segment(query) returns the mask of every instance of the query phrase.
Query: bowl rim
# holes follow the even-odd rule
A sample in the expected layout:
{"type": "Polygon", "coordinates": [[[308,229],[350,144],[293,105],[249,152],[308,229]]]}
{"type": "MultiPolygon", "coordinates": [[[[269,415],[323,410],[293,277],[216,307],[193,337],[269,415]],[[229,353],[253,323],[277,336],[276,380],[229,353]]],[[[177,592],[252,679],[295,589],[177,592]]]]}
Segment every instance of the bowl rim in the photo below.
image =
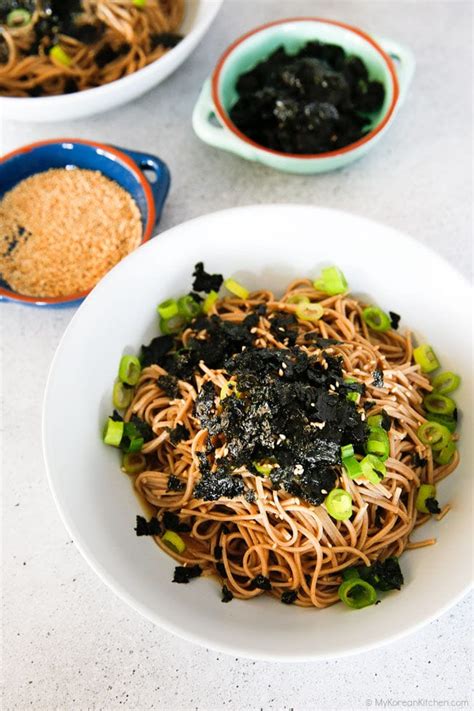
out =
{"type": "MultiPolygon", "coordinates": [[[[142,188],[147,204],[147,218],[143,230],[143,234],[139,246],[151,239],[156,219],[156,212],[151,187],[138,165],[127,155],[115,147],[99,142],[85,139],[65,138],[57,138],[38,141],[20,147],[0,157],[0,166],[13,158],[24,155],[24,157],[33,151],[44,146],[66,143],[84,145],[92,149],[114,154],[136,177],[142,188]]],[[[43,303],[53,305],[71,303],[85,298],[94,287],[81,292],[65,296],[53,297],[32,296],[20,294],[0,287],[0,297],[4,297],[10,300],[31,304],[43,303]]],[[[35,174],[43,171],[36,171],[35,174]]]]}
{"type": "MultiPolygon", "coordinates": [[[[200,32],[206,32],[216,17],[224,0],[213,0],[209,5],[209,13],[205,12],[202,18],[195,18],[192,25],[179,44],[169,49],[165,54],[130,74],[97,86],[68,94],[48,95],[37,97],[0,96],[0,105],[34,101],[43,105],[47,102],[51,111],[53,105],[68,99],[70,103],[75,102],[80,103],[80,97],[96,97],[98,92],[105,94],[105,89],[112,93],[118,84],[124,91],[137,75],[144,76],[152,75],[158,64],[172,55],[175,57],[177,54],[184,53],[184,62],[195,47],[193,40],[200,32]],[[188,53],[187,48],[191,45],[191,49],[188,53]]],[[[206,7],[207,3],[203,3],[202,8],[206,7]]],[[[167,63],[172,60],[166,59],[167,63]]]]}
{"type": "Polygon", "coordinates": [[[358,28],[340,21],[317,17],[306,16],[302,17],[292,17],[274,21],[261,25],[243,34],[230,44],[220,57],[213,71],[211,78],[211,96],[219,118],[234,135],[249,145],[265,153],[283,158],[303,160],[312,160],[334,158],[357,149],[370,141],[383,130],[393,116],[400,96],[400,86],[393,61],[380,45],[369,34],[358,28]],[[297,22],[309,22],[329,24],[349,31],[359,36],[377,51],[388,68],[393,87],[393,94],[391,103],[387,110],[383,119],[377,126],[366,135],[357,141],[337,150],[333,151],[315,154],[304,154],[286,153],[267,148],[253,141],[240,131],[230,119],[219,97],[219,82],[222,71],[227,60],[234,50],[252,36],[275,26],[293,23],[297,22]]]}

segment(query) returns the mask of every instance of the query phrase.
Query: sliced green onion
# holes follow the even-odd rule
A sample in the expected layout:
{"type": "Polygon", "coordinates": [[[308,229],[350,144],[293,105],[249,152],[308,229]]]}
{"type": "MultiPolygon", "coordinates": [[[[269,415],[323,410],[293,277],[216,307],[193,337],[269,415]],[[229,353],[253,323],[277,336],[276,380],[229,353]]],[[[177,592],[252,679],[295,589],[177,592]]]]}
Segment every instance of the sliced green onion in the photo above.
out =
{"type": "Polygon", "coordinates": [[[130,355],[124,355],[120,361],[118,375],[120,381],[132,386],[137,384],[140,377],[141,369],[141,364],[137,357],[130,355]]]}
{"type": "Polygon", "coordinates": [[[322,268],[322,277],[313,283],[315,289],[331,295],[335,295],[340,294],[346,291],[348,287],[347,281],[342,271],[336,266],[322,268]]]}
{"type": "Polygon", "coordinates": [[[442,448],[434,453],[434,458],[435,462],[441,465],[445,465],[450,463],[456,451],[456,446],[455,442],[451,440],[442,448]]]}
{"type": "MultiPolygon", "coordinates": [[[[361,394],[356,391],[349,391],[346,395],[346,399],[352,401],[356,403],[360,400],[360,395],[361,394]]],[[[353,378],[344,378],[344,383],[348,384],[360,382],[357,379],[353,378]]]]}
{"type": "Polygon", "coordinates": [[[53,45],[49,51],[49,56],[56,62],[64,66],[69,67],[72,63],[72,59],[63,48],[59,45],[53,45]]]}
{"type": "Polygon", "coordinates": [[[443,425],[452,433],[454,433],[457,427],[457,423],[454,417],[449,416],[435,413],[427,413],[426,416],[429,421],[434,422],[438,422],[443,425]]]}
{"type": "Polygon", "coordinates": [[[372,415],[367,418],[367,424],[371,427],[381,427],[382,425],[383,418],[382,414],[378,414],[376,415],[372,415]]]}
{"type": "Polygon", "coordinates": [[[362,315],[364,321],[371,329],[380,332],[385,332],[391,328],[391,321],[389,316],[383,310],[376,306],[368,306],[363,310],[362,315]]]}
{"type": "Polygon", "coordinates": [[[362,469],[360,463],[354,456],[350,456],[343,459],[342,463],[348,475],[352,479],[362,476],[362,469]]]}
{"type": "Polygon", "coordinates": [[[368,454],[377,455],[383,462],[389,457],[390,451],[390,441],[387,433],[382,427],[371,427],[366,445],[366,450],[368,454]]]}
{"type": "Polygon", "coordinates": [[[121,445],[122,450],[127,453],[135,452],[139,452],[142,448],[144,443],[144,439],[134,424],[130,422],[126,422],[124,425],[124,436],[121,445]]]}
{"type": "Polygon", "coordinates": [[[250,293],[247,289],[234,279],[230,278],[224,281],[224,285],[227,289],[229,291],[236,296],[242,299],[247,299],[250,293]]]}
{"type": "Polygon", "coordinates": [[[352,444],[348,444],[348,445],[341,446],[340,450],[341,452],[341,457],[343,461],[346,457],[350,457],[354,455],[354,449],[352,444]]]}
{"type": "Polygon", "coordinates": [[[183,539],[175,532],[170,530],[166,530],[161,538],[162,542],[168,547],[176,553],[181,554],[186,550],[186,545],[183,539]]]}
{"type": "Polygon", "coordinates": [[[318,303],[301,303],[297,305],[296,311],[296,315],[298,319],[308,321],[315,322],[321,319],[324,314],[324,308],[318,303]]]}
{"type": "Polygon", "coordinates": [[[288,303],[291,304],[306,304],[310,303],[310,300],[308,296],[302,294],[298,294],[296,293],[294,294],[288,298],[288,303]]]}
{"type": "Polygon", "coordinates": [[[359,571],[354,567],[350,567],[352,568],[347,568],[342,571],[342,576],[344,580],[349,580],[353,579],[360,578],[359,571]]]}
{"type": "Polygon", "coordinates": [[[124,472],[128,474],[138,474],[142,472],[146,469],[146,460],[145,455],[138,452],[133,452],[124,454],[121,467],[124,472]]]}
{"type": "Polygon", "coordinates": [[[203,312],[207,314],[211,311],[214,305],[218,299],[218,294],[217,292],[212,290],[205,298],[203,303],[202,306],[203,312]]]}
{"type": "Polygon", "coordinates": [[[423,403],[425,408],[428,412],[445,415],[452,415],[456,408],[456,403],[449,397],[436,392],[432,392],[425,396],[423,403]]]}
{"type": "Polygon", "coordinates": [[[166,335],[170,335],[175,334],[179,332],[183,329],[186,324],[186,320],[179,314],[168,319],[160,318],[159,324],[161,333],[166,335]]]}
{"type": "Polygon", "coordinates": [[[177,304],[179,314],[185,318],[189,320],[193,319],[200,313],[201,309],[200,304],[194,300],[194,298],[190,295],[186,295],[179,298],[177,304]]]}
{"type": "Polygon", "coordinates": [[[372,484],[378,484],[386,476],[386,467],[383,461],[378,457],[372,454],[368,454],[361,460],[360,465],[362,469],[363,476],[372,484]]]}
{"type": "Polygon", "coordinates": [[[6,21],[7,26],[12,29],[25,27],[31,22],[32,16],[30,12],[25,9],[20,8],[18,9],[12,10],[7,14],[6,21]]]}
{"type": "Polygon", "coordinates": [[[104,430],[103,436],[103,440],[105,444],[117,447],[119,447],[121,441],[124,433],[124,421],[116,421],[109,417],[107,420],[104,430]]]}
{"type": "Polygon", "coordinates": [[[271,472],[276,465],[274,463],[262,461],[260,462],[254,461],[253,464],[258,473],[264,476],[270,476],[271,472]]]}
{"type": "Polygon", "coordinates": [[[432,382],[433,389],[437,392],[445,395],[450,393],[454,391],[459,387],[461,380],[460,376],[451,371],[448,371],[437,374],[434,378],[432,382]]]}
{"type": "Polygon", "coordinates": [[[437,422],[431,422],[429,421],[422,424],[418,429],[417,434],[420,440],[423,444],[431,446],[435,450],[441,449],[451,441],[451,434],[447,427],[437,422]]]}
{"type": "Polygon", "coordinates": [[[157,308],[160,317],[164,319],[168,319],[172,318],[178,314],[178,304],[176,300],[170,298],[160,303],[157,308]]]}
{"type": "Polygon", "coordinates": [[[436,498],[436,487],[431,484],[421,484],[419,489],[417,495],[415,503],[416,510],[422,513],[431,513],[426,506],[426,500],[432,498],[436,498]]]}
{"type": "Polygon", "coordinates": [[[123,409],[127,408],[130,404],[132,400],[133,396],[133,389],[127,386],[119,381],[115,383],[113,390],[113,404],[115,408],[119,409],[123,409]]]}
{"type": "Polygon", "coordinates": [[[132,4],[136,7],[139,8],[143,8],[146,6],[147,0],[132,0],[132,4]]]}
{"type": "Polygon", "coordinates": [[[327,510],[331,517],[337,520],[346,520],[350,518],[352,514],[352,497],[345,489],[335,488],[329,492],[324,502],[327,510]]]}
{"type": "Polygon", "coordinates": [[[221,389],[220,394],[220,400],[222,400],[229,396],[235,394],[237,398],[240,396],[240,392],[238,390],[236,381],[227,381],[221,389]]]}
{"type": "Polygon", "coordinates": [[[422,373],[430,373],[440,367],[440,364],[434,351],[430,345],[426,344],[423,344],[414,349],[413,354],[415,362],[420,366],[422,373]]]}
{"type": "Polygon", "coordinates": [[[132,437],[127,445],[122,445],[123,452],[129,453],[140,452],[142,448],[145,440],[141,437],[132,437]]]}
{"type": "Polygon", "coordinates": [[[374,604],[377,600],[377,594],[375,588],[367,582],[359,578],[353,578],[346,580],[339,586],[338,591],[339,598],[349,607],[355,609],[360,609],[374,604]]]}

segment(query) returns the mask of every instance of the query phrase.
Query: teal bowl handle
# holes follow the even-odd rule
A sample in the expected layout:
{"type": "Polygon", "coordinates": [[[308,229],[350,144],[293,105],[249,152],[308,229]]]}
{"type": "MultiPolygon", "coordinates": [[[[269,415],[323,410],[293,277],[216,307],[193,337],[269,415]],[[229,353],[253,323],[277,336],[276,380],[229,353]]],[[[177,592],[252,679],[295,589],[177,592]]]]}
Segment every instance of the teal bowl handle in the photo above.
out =
{"type": "Polygon", "coordinates": [[[416,63],[413,53],[406,47],[393,40],[386,38],[376,38],[379,44],[392,60],[395,66],[400,87],[399,106],[403,103],[406,97],[407,91],[414,74],[416,63]]]}
{"type": "Polygon", "coordinates": [[[215,113],[215,109],[211,94],[211,83],[208,78],[204,84],[193,111],[192,122],[194,131],[201,140],[210,145],[239,155],[249,160],[258,160],[254,149],[239,138],[235,136],[219,122],[215,113]]]}

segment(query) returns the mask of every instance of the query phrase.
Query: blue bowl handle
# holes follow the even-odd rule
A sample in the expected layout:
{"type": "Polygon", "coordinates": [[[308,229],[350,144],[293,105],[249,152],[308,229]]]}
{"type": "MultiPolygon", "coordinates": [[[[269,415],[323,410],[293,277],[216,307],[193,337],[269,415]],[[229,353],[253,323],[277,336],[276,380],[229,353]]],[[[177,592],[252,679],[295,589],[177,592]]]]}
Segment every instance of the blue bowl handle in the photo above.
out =
{"type": "Polygon", "coordinates": [[[155,227],[158,224],[166,197],[169,191],[170,183],[170,173],[166,164],[156,156],[150,154],[134,151],[117,146],[113,146],[119,151],[125,154],[133,160],[142,171],[148,170],[154,173],[155,177],[154,182],[150,181],[145,172],[144,175],[150,185],[155,205],[156,217],[155,227]]]}

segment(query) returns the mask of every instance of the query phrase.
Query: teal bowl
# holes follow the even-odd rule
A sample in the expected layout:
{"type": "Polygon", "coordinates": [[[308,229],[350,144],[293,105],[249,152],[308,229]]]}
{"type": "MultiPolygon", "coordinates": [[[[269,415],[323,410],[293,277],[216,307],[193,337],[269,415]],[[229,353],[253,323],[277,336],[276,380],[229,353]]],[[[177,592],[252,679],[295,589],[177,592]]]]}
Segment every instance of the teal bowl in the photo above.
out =
{"type": "Polygon", "coordinates": [[[317,18],[293,18],[270,23],[255,29],[238,38],[221,56],[210,79],[205,82],[193,112],[193,127],[199,138],[210,145],[233,153],[245,159],[261,163],[272,168],[290,173],[309,174],[321,173],[343,167],[365,155],[380,139],[391,124],[404,99],[414,72],[415,60],[410,50],[395,42],[384,38],[376,40],[361,30],[335,21],[317,18]],[[283,153],[266,148],[249,139],[231,121],[228,113],[238,98],[236,84],[238,77],[266,58],[278,47],[283,46],[288,53],[296,54],[306,42],[316,40],[341,46],[348,54],[357,56],[365,63],[371,79],[382,82],[385,89],[385,99],[381,109],[368,117],[369,132],[360,140],[341,149],[325,153],[304,155],[283,153]]]}

